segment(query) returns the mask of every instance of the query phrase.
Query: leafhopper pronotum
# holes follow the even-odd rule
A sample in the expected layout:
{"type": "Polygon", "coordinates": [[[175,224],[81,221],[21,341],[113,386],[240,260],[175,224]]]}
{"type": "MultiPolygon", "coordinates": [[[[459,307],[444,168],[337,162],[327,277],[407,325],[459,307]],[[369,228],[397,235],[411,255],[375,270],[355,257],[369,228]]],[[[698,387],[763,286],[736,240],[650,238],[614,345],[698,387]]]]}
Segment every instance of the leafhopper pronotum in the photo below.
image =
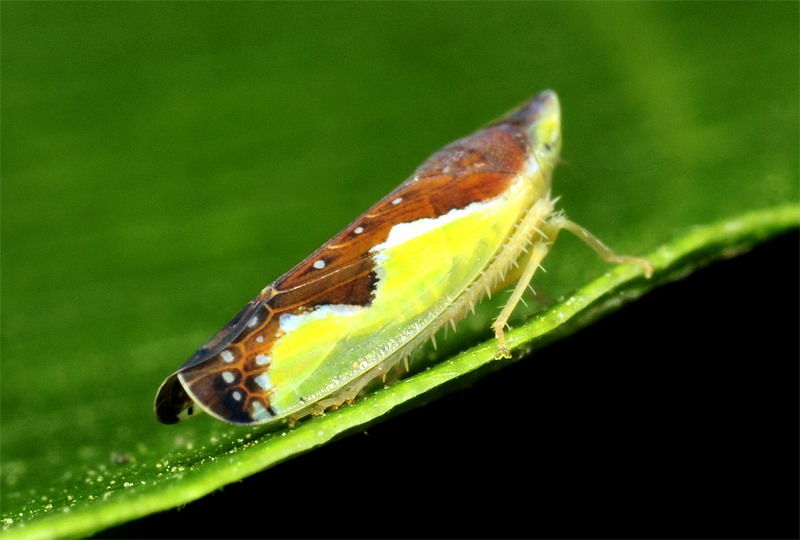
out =
{"type": "Polygon", "coordinates": [[[510,356],[503,329],[561,228],[573,232],[608,262],[638,264],[648,277],[653,270],[647,260],[617,255],[594,236],[555,210],[555,200],[551,196],[551,177],[561,149],[560,106],[555,92],[546,91],[489,126],[440,150],[419,167],[411,177],[302,262],[262,290],[236,317],[161,385],[155,400],[155,412],[161,423],[174,424],[202,410],[227,423],[249,425],[298,418],[352,401],[368,382],[385,375],[445,324],[461,319],[474,304],[490,292],[517,281],[510,298],[492,326],[498,342],[498,357],[510,356]]]}

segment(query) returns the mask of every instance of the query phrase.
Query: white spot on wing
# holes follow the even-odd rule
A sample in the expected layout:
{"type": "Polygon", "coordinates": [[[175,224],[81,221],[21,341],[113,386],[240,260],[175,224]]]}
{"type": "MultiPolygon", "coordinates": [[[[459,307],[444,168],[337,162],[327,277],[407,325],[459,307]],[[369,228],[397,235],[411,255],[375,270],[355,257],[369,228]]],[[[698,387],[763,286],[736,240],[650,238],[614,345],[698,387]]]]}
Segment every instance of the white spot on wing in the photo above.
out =
{"type": "Polygon", "coordinates": [[[232,394],[233,399],[237,401],[241,401],[242,397],[242,396],[241,392],[237,391],[234,391],[232,394]]]}
{"type": "Polygon", "coordinates": [[[251,415],[254,420],[260,420],[271,416],[264,406],[258,401],[253,401],[251,408],[251,415]]]}
{"type": "Polygon", "coordinates": [[[228,371],[224,371],[226,372],[222,372],[222,377],[225,382],[229,384],[233,382],[235,379],[234,374],[228,371]]]}
{"type": "Polygon", "coordinates": [[[270,380],[266,374],[262,374],[254,379],[256,383],[260,386],[265,390],[269,390],[273,388],[273,386],[270,380]]]}
{"type": "Polygon", "coordinates": [[[402,197],[395,198],[392,202],[393,205],[397,205],[401,203],[403,199],[402,197]]]}
{"type": "Polygon", "coordinates": [[[259,321],[257,316],[254,316],[248,321],[247,326],[249,328],[251,328],[257,325],[259,321]]]}
{"type": "Polygon", "coordinates": [[[219,354],[226,363],[230,363],[234,361],[235,359],[235,355],[229,350],[224,350],[219,354]]]}
{"type": "Polygon", "coordinates": [[[263,343],[264,339],[264,337],[262,336],[258,336],[257,335],[256,340],[259,343],[263,343]]]}
{"type": "Polygon", "coordinates": [[[267,363],[272,359],[269,355],[259,354],[261,355],[257,355],[255,360],[257,365],[263,365],[267,363]]]}
{"type": "Polygon", "coordinates": [[[355,234],[359,234],[363,233],[364,229],[364,228],[360,226],[356,228],[355,227],[354,232],[355,234]]]}
{"type": "Polygon", "coordinates": [[[324,260],[320,259],[321,260],[318,260],[313,263],[313,267],[316,269],[322,269],[326,266],[326,262],[324,260]]]}

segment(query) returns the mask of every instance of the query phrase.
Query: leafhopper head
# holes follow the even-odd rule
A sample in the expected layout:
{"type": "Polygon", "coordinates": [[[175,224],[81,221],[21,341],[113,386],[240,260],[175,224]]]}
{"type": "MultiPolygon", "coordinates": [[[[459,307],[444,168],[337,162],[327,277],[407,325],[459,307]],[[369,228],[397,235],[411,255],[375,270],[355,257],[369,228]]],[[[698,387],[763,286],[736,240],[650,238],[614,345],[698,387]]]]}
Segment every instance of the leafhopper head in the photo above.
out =
{"type": "Polygon", "coordinates": [[[530,146],[541,166],[549,168],[544,172],[549,175],[554,167],[560,154],[562,142],[561,135],[561,119],[560,106],[557,95],[552,91],[541,92],[531,104],[537,111],[537,118],[529,125],[528,132],[530,146]]]}
{"type": "Polygon", "coordinates": [[[526,172],[535,184],[545,183],[537,186],[537,193],[549,193],[551,180],[553,171],[559,159],[562,144],[561,129],[561,114],[559,101],[556,93],[551,90],[545,90],[497,122],[497,124],[512,124],[526,136],[529,154],[526,172]]]}

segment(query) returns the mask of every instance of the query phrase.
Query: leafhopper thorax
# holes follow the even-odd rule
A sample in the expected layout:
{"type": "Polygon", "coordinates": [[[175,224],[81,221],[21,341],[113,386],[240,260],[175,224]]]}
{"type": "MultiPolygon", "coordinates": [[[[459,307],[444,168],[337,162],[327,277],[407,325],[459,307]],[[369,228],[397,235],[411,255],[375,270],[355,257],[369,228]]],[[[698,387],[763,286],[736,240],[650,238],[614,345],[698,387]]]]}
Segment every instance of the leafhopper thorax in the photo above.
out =
{"type": "Polygon", "coordinates": [[[556,94],[547,90],[489,126],[451,144],[433,155],[407,180],[298,265],[261,291],[237,316],[162,384],[156,397],[155,411],[160,422],[175,423],[201,410],[232,424],[262,424],[285,418],[292,419],[352,400],[370,380],[385,374],[445,324],[459,320],[479,299],[512,279],[518,281],[511,297],[492,327],[498,340],[498,356],[509,355],[504,333],[505,324],[561,228],[578,234],[607,261],[640,264],[649,275],[650,263],[641,259],[617,256],[590,233],[554,211],[550,180],[561,149],[560,106],[556,94]]]}

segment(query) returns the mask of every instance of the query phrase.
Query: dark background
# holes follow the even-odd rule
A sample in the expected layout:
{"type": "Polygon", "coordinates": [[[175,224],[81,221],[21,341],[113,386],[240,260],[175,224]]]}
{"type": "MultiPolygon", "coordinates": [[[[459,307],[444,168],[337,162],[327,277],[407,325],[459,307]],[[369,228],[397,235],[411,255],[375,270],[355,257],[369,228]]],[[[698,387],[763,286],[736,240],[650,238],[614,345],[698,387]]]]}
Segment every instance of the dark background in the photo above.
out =
{"type": "Polygon", "coordinates": [[[790,538],[798,537],[798,427],[800,234],[792,233],[771,241],[743,256],[713,264],[682,281],[665,285],[584,330],[482,380],[472,386],[257,475],[178,510],[162,513],[101,533],[102,538],[173,537],[319,537],[790,538]]]}

